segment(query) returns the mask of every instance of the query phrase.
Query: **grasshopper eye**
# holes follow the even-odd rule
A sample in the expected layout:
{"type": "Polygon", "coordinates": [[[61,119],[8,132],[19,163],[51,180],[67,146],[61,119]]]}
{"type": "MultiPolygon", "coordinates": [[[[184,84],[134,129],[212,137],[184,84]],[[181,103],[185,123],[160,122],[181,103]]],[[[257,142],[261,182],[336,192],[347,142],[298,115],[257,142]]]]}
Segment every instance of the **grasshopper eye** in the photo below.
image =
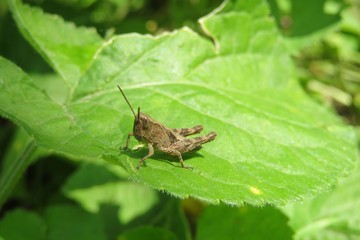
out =
{"type": "Polygon", "coordinates": [[[137,124],[141,121],[138,120],[140,119],[136,117],[134,120],[134,123],[137,124]]]}

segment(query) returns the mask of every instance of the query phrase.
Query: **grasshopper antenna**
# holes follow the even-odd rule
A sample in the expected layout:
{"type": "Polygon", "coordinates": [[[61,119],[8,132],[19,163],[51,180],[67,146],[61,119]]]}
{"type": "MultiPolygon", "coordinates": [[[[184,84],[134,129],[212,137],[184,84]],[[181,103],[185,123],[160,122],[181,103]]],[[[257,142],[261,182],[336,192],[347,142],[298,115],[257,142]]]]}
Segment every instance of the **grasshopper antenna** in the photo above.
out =
{"type": "MultiPolygon", "coordinates": [[[[117,85],[124,98],[129,106],[133,114],[135,119],[136,119],[136,115],[131,105],[128,100],[123,91],[120,87],[121,86],[117,85]]],[[[140,109],[139,107],[138,112],[140,109]]]]}
{"type": "Polygon", "coordinates": [[[140,107],[138,107],[138,116],[137,114],[138,118],[138,122],[140,118],[140,107]]]}

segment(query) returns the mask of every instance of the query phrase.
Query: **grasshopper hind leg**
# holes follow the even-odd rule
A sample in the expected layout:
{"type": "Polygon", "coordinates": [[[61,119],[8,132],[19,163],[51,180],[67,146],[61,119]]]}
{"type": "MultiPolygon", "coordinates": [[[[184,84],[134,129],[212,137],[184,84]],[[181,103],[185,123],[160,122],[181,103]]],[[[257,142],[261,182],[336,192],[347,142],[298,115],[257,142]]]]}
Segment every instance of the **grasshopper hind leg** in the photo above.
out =
{"type": "Polygon", "coordinates": [[[208,134],[207,135],[193,138],[187,138],[180,142],[173,145],[175,145],[174,148],[178,148],[180,152],[184,153],[187,152],[194,150],[199,150],[202,146],[202,144],[204,144],[208,142],[213,141],[217,135],[215,132],[212,132],[208,134]]]}
{"type": "Polygon", "coordinates": [[[180,141],[176,142],[170,146],[168,147],[159,147],[160,152],[161,151],[169,154],[178,156],[180,163],[183,168],[191,168],[184,165],[184,162],[182,157],[182,153],[185,153],[193,150],[197,150],[200,149],[202,144],[209,142],[213,140],[214,140],[217,135],[214,131],[204,136],[193,138],[187,139],[189,138],[185,138],[180,141]]]}
{"type": "Polygon", "coordinates": [[[196,126],[191,128],[178,128],[172,129],[172,130],[180,135],[185,137],[191,135],[199,133],[203,130],[203,126],[199,125],[196,126]]]}
{"type": "Polygon", "coordinates": [[[159,147],[159,150],[163,152],[167,153],[171,155],[176,155],[178,158],[180,162],[182,168],[191,169],[193,168],[191,167],[187,167],[189,166],[184,165],[184,160],[183,160],[181,152],[175,149],[162,147],[159,147]]]}

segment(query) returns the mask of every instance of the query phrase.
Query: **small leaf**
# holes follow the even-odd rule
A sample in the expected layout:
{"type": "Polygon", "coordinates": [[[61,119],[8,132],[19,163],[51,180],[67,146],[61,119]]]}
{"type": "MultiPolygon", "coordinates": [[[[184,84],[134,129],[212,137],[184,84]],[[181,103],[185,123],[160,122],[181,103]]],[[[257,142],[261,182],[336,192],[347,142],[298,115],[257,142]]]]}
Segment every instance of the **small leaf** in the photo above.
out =
{"type": "Polygon", "coordinates": [[[46,239],[46,226],[42,218],[38,214],[31,212],[27,210],[18,209],[13,211],[9,211],[0,222],[0,235],[5,239],[17,240],[40,239],[46,239]]]}
{"type": "Polygon", "coordinates": [[[35,138],[40,146],[57,151],[75,155],[76,156],[87,156],[94,151],[100,154],[102,149],[93,146],[101,146],[95,138],[93,144],[90,148],[89,136],[79,128],[75,120],[67,111],[64,105],[56,102],[40,89],[32,83],[31,79],[17,67],[0,56],[0,74],[1,78],[0,91],[0,113],[5,117],[22,126],[29,134],[35,138]]]}
{"type": "Polygon", "coordinates": [[[290,219],[289,224],[295,232],[295,239],[301,240],[302,239],[330,239],[356,239],[360,238],[360,168],[358,167],[356,171],[351,176],[346,179],[331,192],[320,195],[314,199],[308,200],[300,204],[291,204],[281,208],[290,219]]]}
{"type": "Polygon", "coordinates": [[[69,91],[72,91],[81,75],[86,69],[92,60],[95,53],[102,43],[102,39],[98,35],[94,29],[78,28],[73,23],[65,23],[62,19],[55,15],[46,14],[37,8],[32,8],[21,3],[21,0],[8,0],[9,6],[21,32],[32,45],[48,62],[63,79],[69,91]]]}
{"type": "Polygon", "coordinates": [[[107,239],[107,238],[104,232],[102,223],[100,217],[97,215],[93,215],[79,208],[73,206],[67,205],[58,205],[56,206],[48,207],[45,218],[48,227],[47,234],[47,239],[56,240],[68,239],[89,240],[98,240],[107,239]]]}
{"type": "Polygon", "coordinates": [[[268,239],[271,233],[271,239],[292,239],[292,231],[287,225],[287,218],[277,210],[270,207],[261,208],[247,207],[242,207],[238,209],[224,206],[209,206],[204,211],[200,217],[197,230],[196,240],[237,239],[268,239]]]}
{"type": "MultiPolygon", "coordinates": [[[[304,1],[295,1],[293,2],[290,15],[293,21],[290,34],[293,36],[299,36],[299,37],[308,35],[314,32],[322,30],[328,28],[337,23],[341,20],[340,12],[332,13],[326,12],[326,5],[330,6],[331,2],[321,1],[316,1],[306,0],[304,1]],[[306,7],[307,6],[304,10],[304,3],[306,7]],[[316,19],[316,21],[313,20],[316,19]]],[[[338,10],[344,7],[342,2],[341,2],[331,4],[339,5],[338,10]]]]}
{"type": "Polygon", "coordinates": [[[145,239],[160,240],[177,240],[176,236],[171,232],[164,229],[147,226],[143,226],[129,231],[118,237],[118,240],[141,240],[145,239]]]}
{"type": "Polygon", "coordinates": [[[117,232],[122,232],[139,225],[151,224],[153,226],[166,228],[176,234],[179,239],[190,239],[190,234],[184,214],[177,199],[173,199],[161,194],[146,186],[136,183],[125,181],[128,177],[119,178],[112,173],[113,167],[91,164],[84,164],[71,176],[63,187],[63,191],[66,196],[78,202],[82,207],[90,212],[100,214],[107,207],[112,207],[113,209],[111,214],[116,216],[115,222],[119,222],[121,227],[111,231],[112,235],[117,232]]]}
{"type": "Polygon", "coordinates": [[[158,202],[158,195],[154,190],[142,185],[120,179],[108,171],[103,166],[91,164],[84,165],[68,179],[63,188],[64,193],[70,198],[78,202],[87,210],[93,213],[97,213],[99,211],[100,207],[106,204],[118,207],[118,213],[117,213],[120,223],[126,224],[145,213],[158,202]]]}

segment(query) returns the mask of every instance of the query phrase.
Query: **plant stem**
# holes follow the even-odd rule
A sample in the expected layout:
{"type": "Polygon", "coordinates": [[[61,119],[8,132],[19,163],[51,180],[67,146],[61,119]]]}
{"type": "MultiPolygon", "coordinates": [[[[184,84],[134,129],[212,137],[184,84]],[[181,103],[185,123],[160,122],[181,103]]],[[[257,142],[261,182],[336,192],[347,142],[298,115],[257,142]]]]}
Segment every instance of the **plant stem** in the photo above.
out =
{"type": "Polygon", "coordinates": [[[35,141],[33,139],[28,142],[28,143],[20,154],[12,163],[7,169],[4,173],[4,175],[0,177],[0,209],[10,193],[17,183],[30,163],[31,157],[35,150],[37,149],[35,141]]]}

